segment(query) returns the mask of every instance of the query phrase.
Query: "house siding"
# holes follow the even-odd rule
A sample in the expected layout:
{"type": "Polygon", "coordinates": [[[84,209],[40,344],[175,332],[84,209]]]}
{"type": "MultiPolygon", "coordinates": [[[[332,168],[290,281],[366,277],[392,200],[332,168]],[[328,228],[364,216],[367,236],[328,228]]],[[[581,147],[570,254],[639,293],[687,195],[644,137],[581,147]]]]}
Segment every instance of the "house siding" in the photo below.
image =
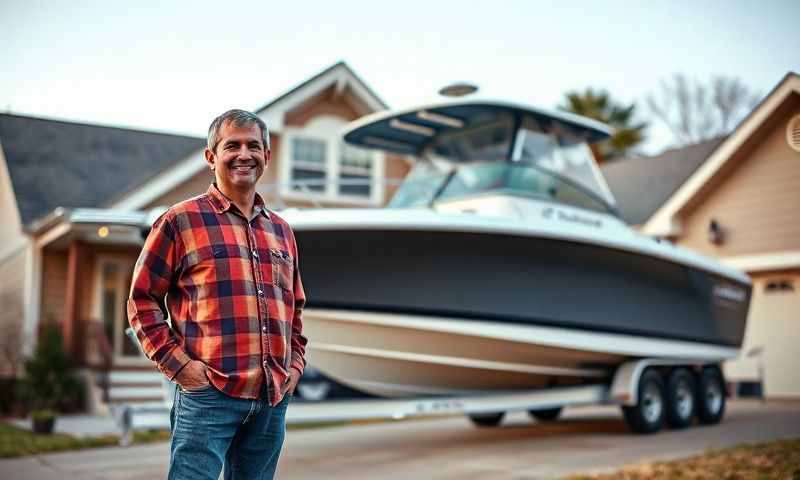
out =
{"type": "Polygon", "coordinates": [[[0,232],[0,254],[3,254],[5,248],[20,245],[24,242],[25,237],[22,231],[21,221],[15,197],[13,188],[2,148],[2,144],[0,144],[0,225],[4,225],[0,232]]]}
{"type": "Polygon", "coordinates": [[[396,180],[401,181],[406,177],[412,167],[403,156],[392,154],[387,154],[385,157],[385,174],[387,182],[384,198],[384,203],[388,203],[400,185],[392,185],[391,182],[396,180]]]}
{"type": "Polygon", "coordinates": [[[44,323],[60,323],[64,321],[67,289],[67,251],[61,250],[45,250],[42,255],[41,310],[41,318],[44,323]]]}
{"type": "Polygon", "coordinates": [[[280,134],[270,134],[271,161],[270,164],[260,179],[257,185],[258,192],[261,192],[268,207],[272,207],[277,203],[276,200],[279,190],[274,184],[278,181],[279,175],[280,152],[282,144],[280,134]]]}
{"type": "MultiPolygon", "coordinates": [[[[24,317],[25,292],[24,287],[24,275],[28,250],[24,249],[0,262],[0,306],[0,348],[4,349],[0,354],[0,377],[8,376],[13,374],[10,359],[5,358],[5,346],[3,342],[14,342],[21,346],[24,317]]],[[[13,348],[14,344],[7,346],[13,348]]]]}
{"type": "Polygon", "coordinates": [[[764,126],[765,133],[751,140],[758,142],[752,149],[745,149],[737,154],[747,157],[730,160],[738,163],[734,170],[719,180],[719,184],[709,190],[700,203],[689,209],[683,220],[684,231],[676,243],[704,254],[722,257],[785,251],[800,250],[800,222],[797,215],[800,210],[800,153],[793,151],[786,142],[786,125],[792,115],[800,113],[800,96],[794,96],[791,102],[791,108],[782,109],[784,113],[764,126]],[[713,218],[724,228],[725,242],[718,246],[708,241],[708,225],[713,218]]]}
{"type": "Polygon", "coordinates": [[[204,168],[188,180],[179,185],[165,194],[148,203],[143,209],[145,210],[159,206],[171,206],[189,198],[196,196],[205,192],[214,178],[209,168],[204,168]]]}
{"type": "Polygon", "coordinates": [[[339,95],[334,94],[334,88],[330,87],[307,101],[302,105],[287,113],[285,120],[286,125],[297,127],[302,127],[316,116],[325,115],[337,116],[343,118],[348,121],[352,121],[362,116],[355,105],[356,101],[350,92],[346,90],[339,95]]]}

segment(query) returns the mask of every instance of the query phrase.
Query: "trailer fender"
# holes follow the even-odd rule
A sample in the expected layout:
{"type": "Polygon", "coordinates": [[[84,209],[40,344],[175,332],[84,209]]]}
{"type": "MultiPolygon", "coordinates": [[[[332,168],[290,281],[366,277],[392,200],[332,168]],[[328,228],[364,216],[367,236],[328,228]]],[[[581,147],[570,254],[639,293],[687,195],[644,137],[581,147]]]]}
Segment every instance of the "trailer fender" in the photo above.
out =
{"type": "Polygon", "coordinates": [[[648,358],[644,359],[632,360],[621,364],[615,372],[610,391],[610,397],[611,401],[626,406],[635,406],[638,402],[638,386],[640,378],[646,368],[653,366],[676,366],[699,367],[707,365],[717,365],[717,363],[705,360],[689,359],[661,359],[648,358]]]}

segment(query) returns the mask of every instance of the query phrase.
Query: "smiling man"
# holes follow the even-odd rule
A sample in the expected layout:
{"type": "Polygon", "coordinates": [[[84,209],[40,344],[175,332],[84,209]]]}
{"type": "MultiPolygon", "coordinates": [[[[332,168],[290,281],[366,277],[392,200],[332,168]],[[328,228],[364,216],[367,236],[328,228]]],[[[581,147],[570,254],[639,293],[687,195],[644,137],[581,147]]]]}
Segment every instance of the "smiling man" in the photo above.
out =
{"type": "Polygon", "coordinates": [[[285,411],[305,366],[306,339],[302,334],[302,309],[306,300],[299,274],[297,249],[293,232],[285,221],[267,209],[255,185],[271,161],[268,129],[260,118],[243,110],[229,110],[215,119],[209,129],[205,160],[216,179],[206,193],[173,206],[153,224],[135,268],[128,306],[129,320],[146,354],[168,378],[179,384],[171,414],[172,437],[169,479],[217,479],[224,464],[226,479],[273,479],[285,433],[285,411]]]}

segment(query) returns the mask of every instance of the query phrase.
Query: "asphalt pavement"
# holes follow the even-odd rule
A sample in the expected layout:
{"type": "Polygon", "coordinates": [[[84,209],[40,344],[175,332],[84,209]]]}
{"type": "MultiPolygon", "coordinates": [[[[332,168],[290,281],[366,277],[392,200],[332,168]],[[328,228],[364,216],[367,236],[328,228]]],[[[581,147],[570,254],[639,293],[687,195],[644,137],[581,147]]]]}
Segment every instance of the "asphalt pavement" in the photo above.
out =
{"type": "MultiPolygon", "coordinates": [[[[475,428],[465,417],[419,420],[307,430],[289,431],[276,478],[285,479],[527,479],[556,478],[570,474],[608,471],[630,464],[687,457],[714,448],[786,438],[800,438],[800,401],[771,401],[765,404],[754,401],[736,400],[729,403],[726,417],[722,424],[677,431],[666,430],[654,435],[643,436],[630,433],[616,407],[569,408],[561,420],[548,424],[534,422],[523,413],[511,414],[499,428],[475,428]]],[[[134,480],[164,479],[168,463],[168,443],[108,448],[37,456],[0,461],[0,479],[69,480],[73,479],[134,480]]]]}

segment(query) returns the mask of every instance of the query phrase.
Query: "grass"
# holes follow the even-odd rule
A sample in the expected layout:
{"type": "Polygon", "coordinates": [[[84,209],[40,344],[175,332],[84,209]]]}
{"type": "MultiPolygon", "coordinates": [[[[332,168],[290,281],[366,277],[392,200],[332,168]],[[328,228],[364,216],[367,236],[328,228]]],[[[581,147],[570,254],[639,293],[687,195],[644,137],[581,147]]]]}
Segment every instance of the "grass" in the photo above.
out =
{"type": "Polygon", "coordinates": [[[681,460],[631,466],[610,474],[587,476],[572,476],[568,480],[654,480],[658,479],[681,480],[764,480],[773,479],[800,480],[800,439],[791,439],[759,444],[747,444],[719,450],[710,449],[703,454],[681,460]]]}
{"type": "MultiPolygon", "coordinates": [[[[28,430],[0,421],[0,458],[11,458],[43,453],[49,453],[119,445],[119,436],[111,434],[89,437],[75,437],[70,435],[58,433],[48,434],[35,434],[28,430]]],[[[168,441],[171,433],[167,430],[150,430],[148,431],[134,431],[133,444],[141,444],[168,441]]],[[[314,429],[343,426],[353,422],[314,422],[304,424],[288,425],[287,430],[295,430],[314,429]]],[[[357,423],[372,423],[366,421],[357,423]]]]}
{"type": "MultiPolygon", "coordinates": [[[[115,435],[106,435],[91,437],[79,438],[64,434],[55,433],[47,435],[41,434],[35,434],[27,430],[0,421],[0,458],[11,458],[41,453],[45,453],[111,446],[119,445],[119,437],[115,435]]],[[[133,444],[149,443],[169,440],[169,432],[165,430],[158,430],[154,431],[143,431],[134,433],[133,444]]]]}

